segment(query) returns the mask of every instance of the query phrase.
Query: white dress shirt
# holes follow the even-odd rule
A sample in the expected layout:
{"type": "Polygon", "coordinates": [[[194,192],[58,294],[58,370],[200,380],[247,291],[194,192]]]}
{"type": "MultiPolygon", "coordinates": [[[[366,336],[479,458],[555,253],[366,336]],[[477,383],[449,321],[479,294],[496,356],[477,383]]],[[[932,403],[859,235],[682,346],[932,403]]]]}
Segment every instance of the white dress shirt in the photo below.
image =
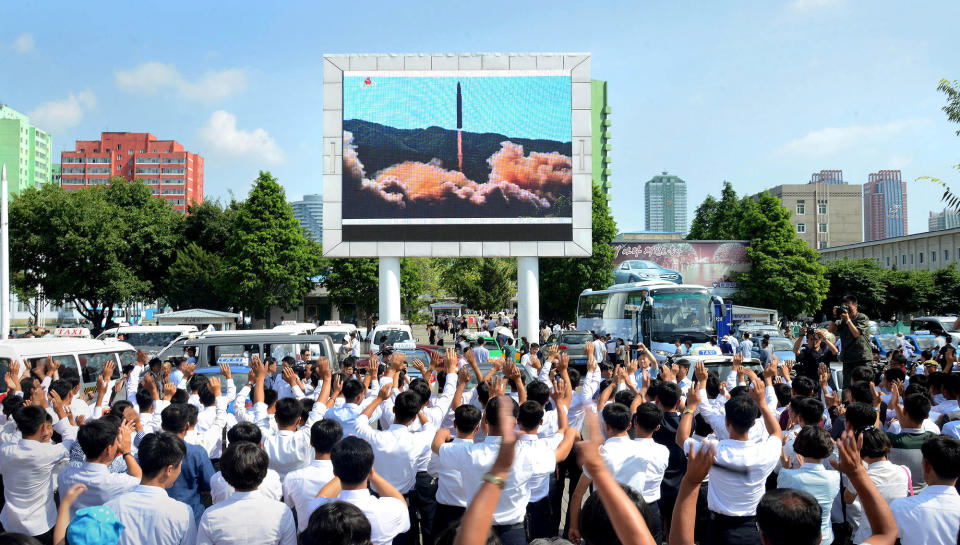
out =
{"type": "Polygon", "coordinates": [[[954,487],[942,485],[929,485],[914,496],[894,500],[889,504],[899,531],[901,545],[952,545],[956,543],[960,521],[960,495],[954,487]]]}
{"type": "Polygon", "coordinates": [[[936,423],[937,423],[940,417],[951,412],[960,411],[960,407],[958,407],[958,402],[956,399],[950,400],[945,399],[943,402],[935,406],[930,410],[929,419],[936,423]]]}
{"type": "Polygon", "coordinates": [[[332,463],[330,460],[314,460],[308,466],[291,472],[285,477],[282,484],[283,500],[290,508],[296,510],[298,526],[298,532],[304,531],[308,524],[311,512],[309,508],[311,503],[315,498],[320,489],[334,478],[332,463]]]}
{"type": "MultiPolygon", "coordinates": [[[[530,491],[529,502],[536,502],[541,500],[546,497],[549,492],[549,479],[551,472],[533,475],[527,484],[530,491]]],[[[543,445],[554,452],[557,449],[565,436],[561,433],[555,433],[554,435],[543,438],[537,434],[526,434],[521,436],[517,443],[523,443],[524,446],[532,446],[543,445]]]]}
{"type": "Polygon", "coordinates": [[[201,518],[197,532],[196,545],[297,545],[296,525],[292,511],[283,503],[264,496],[258,490],[244,492],[236,492],[227,499],[206,509],[201,518]]]}
{"type": "Polygon", "coordinates": [[[568,412],[569,426],[581,431],[585,415],[584,410],[595,403],[592,396],[596,393],[602,378],[599,366],[592,372],[587,372],[583,377],[581,386],[579,391],[574,392],[568,412]]]}
{"type": "Polygon", "coordinates": [[[418,431],[412,432],[407,425],[394,424],[384,431],[376,430],[371,427],[367,416],[362,413],[356,420],[355,435],[366,441],[372,446],[375,456],[374,469],[403,494],[409,492],[415,484],[417,469],[417,461],[424,456],[429,457],[430,447],[436,430],[431,423],[427,423],[418,431]]]}
{"type": "MultiPolygon", "coordinates": [[[[608,437],[600,449],[600,453],[612,475],[617,482],[630,487],[639,494],[643,495],[647,486],[647,470],[648,460],[644,458],[641,445],[627,436],[608,437]]],[[[660,479],[662,480],[663,470],[660,470],[660,479]]],[[[588,472],[584,471],[588,478],[592,478],[588,472]]],[[[659,479],[657,484],[659,496],[659,479]]]]}
{"type": "Polygon", "coordinates": [[[78,509],[87,507],[103,505],[108,501],[132,490],[140,484],[140,478],[124,473],[111,473],[107,465],[99,463],[85,462],[79,467],[68,467],[61,472],[58,477],[58,485],[62,495],[74,484],[84,484],[88,489],[76,499],[70,510],[71,520],[78,509]]]}
{"type": "Polygon", "coordinates": [[[960,439],[960,420],[949,422],[943,426],[942,433],[944,435],[960,439]]]}
{"type": "MultiPolygon", "coordinates": [[[[544,445],[536,443],[524,444],[518,442],[513,465],[501,493],[493,518],[493,525],[502,525],[517,524],[523,522],[531,492],[528,482],[535,476],[553,471],[557,465],[555,451],[544,445]]],[[[448,443],[440,447],[440,456],[449,456],[448,463],[460,470],[462,484],[467,498],[472,500],[482,484],[482,477],[492,466],[498,454],[501,438],[497,436],[487,436],[483,442],[470,444],[459,443],[455,444],[448,443]]]]}
{"type": "MultiPolygon", "coordinates": [[[[893,463],[887,460],[881,460],[866,466],[868,475],[884,499],[889,503],[895,499],[907,496],[908,492],[908,468],[893,463]]],[[[853,543],[860,543],[870,537],[873,533],[869,522],[861,507],[857,530],[853,537],[853,543]]],[[[843,479],[845,486],[855,492],[849,480],[844,475],[843,479]]],[[[856,500],[859,507],[859,496],[856,500]]]]}
{"type": "Polygon", "coordinates": [[[165,489],[154,486],[139,485],[131,491],[106,503],[120,521],[125,527],[118,545],[193,545],[196,541],[196,525],[192,509],[186,504],[169,497],[165,489]]]}
{"type": "MultiPolygon", "coordinates": [[[[698,405],[698,411],[711,426],[719,439],[729,439],[729,433],[726,428],[725,417],[725,404],[727,400],[721,396],[710,402],[704,387],[699,390],[700,399],[709,401],[698,405]]],[[[767,439],[769,435],[762,417],[756,419],[748,434],[750,441],[762,441],[767,439]]],[[[767,386],[764,393],[766,402],[771,411],[776,412],[777,406],[777,399],[773,386],[767,386]]]]}
{"type": "MultiPolygon", "coordinates": [[[[332,409],[327,417],[340,423],[343,430],[343,438],[355,434],[355,429],[357,417],[361,414],[364,408],[369,405],[373,398],[368,396],[360,405],[352,403],[345,403],[343,406],[332,409]]],[[[379,420],[381,413],[381,407],[377,407],[369,421],[374,421],[379,420]]]]}
{"type": "Polygon", "coordinates": [[[371,540],[374,545],[391,545],[394,537],[411,529],[408,508],[404,502],[392,497],[375,498],[367,489],[360,490],[343,490],[334,498],[319,497],[312,500],[308,509],[310,513],[320,506],[333,501],[344,501],[352,504],[359,508],[367,518],[371,526],[371,540]]]}
{"type": "Polygon", "coordinates": [[[471,440],[455,437],[453,441],[442,446],[438,455],[432,460],[432,468],[437,476],[438,488],[435,500],[440,504],[458,507],[466,507],[468,498],[461,476],[460,468],[455,464],[460,458],[454,451],[467,448],[475,443],[471,440]]]}
{"type": "MultiPolygon", "coordinates": [[[[924,432],[931,432],[937,434],[941,434],[941,430],[931,419],[927,418],[922,421],[920,430],[924,432]]],[[[894,434],[898,434],[902,432],[902,427],[899,421],[892,421],[887,428],[887,432],[894,434]]],[[[943,433],[946,434],[946,425],[943,433]]]]}
{"type": "MultiPolygon", "coordinates": [[[[283,495],[282,484],[279,474],[274,469],[268,469],[265,477],[258,488],[259,493],[269,499],[280,501],[283,495]]],[[[210,490],[212,503],[216,504],[224,501],[230,497],[235,493],[235,489],[223,478],[222,473],[219,471],[214,473],[210,480],[210,490]]]]}
{"type": "Polygon", "coordinates": [[[262,449],[268,454],[270,461],[270,468],[276,470],[282,480],[290,472],[307,466],[315,454],[310,442],[311,427],[315,422],[323,417],[327,409],[324,403],[314,403],[306,424],[296,431],[288,430],[281,430],[275,433],[267,428],[260,426],[263,433],[262,449]]]}
{"type": "Polygon", "coordinates": [[[53,500],[54,484],[53,474],[65,465],[69,459],[69,452],[63,445],[26,439],[0,445],[0,473],[3,477],[5,503],[0,514],[0,523],[5,531],[22,533],[33,536],[43,534],[52,528],[56,522],[57,510],[53,500]]]}
{"type": "Polygon", "coordinates": [[[198,434],[206,436],[213,443],[203,445],[211,459],[217,459],[221,457],[223,445],[223,430],[225,425],[227,431],[238,423],[237,418],[232,414],[226,413],[225,409],[232,397],[221,396],[216,399],[215,405],[203,408],[199,411],[195,428],[198,434]]]}
{"type": "MultiPolygon", "coordinates": [[[[755,515],[757,506],[765,491],[765,483],[766,479],[780,459],[782,443],[779,437],[769,436],[761,442],[728,439],[720,440],[716,445],[717,451],[714,464],[709,473],[710,483],[708,490],[708,509],[719,514],[738,517],[755,515]]],[[[713,441],[705,441],[703,445],[709,445],[713,441]]]]}
{"type": "Polygon", "coordinates": [[[0,445],[12,442],[19,442],[23,436],[17,427],[16,422],[11,419],[6,423],[5,423],[0,431],[0,445]]]}

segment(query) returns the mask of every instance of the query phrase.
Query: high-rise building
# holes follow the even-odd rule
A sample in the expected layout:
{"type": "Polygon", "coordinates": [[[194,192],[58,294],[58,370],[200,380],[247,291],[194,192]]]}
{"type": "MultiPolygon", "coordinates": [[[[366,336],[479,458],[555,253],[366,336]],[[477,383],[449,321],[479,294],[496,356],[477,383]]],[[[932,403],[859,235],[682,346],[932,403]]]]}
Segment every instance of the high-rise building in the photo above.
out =
{"type": "Polygon", "coordinates": [[[645,227],[646,231],[681,232],[684,236],[688,232],[686,200],[686,185],[685,181],[665,171],[661,175],[655,176],[645,184],[645,227]]]}
{"type": "Polygon", "coordinates": [[[611,145],[611,109],[608,103],[607,93],[608,87],[607,81],[591,80],[591,116],[592,136],[591,141],[592,175],[594,184],[600,188],[609,200],[611,187],[611,159],[610,155],[611,145]]]}
{"type": "Polygon", "coordinates": [[[928,230],[932,232],[960,227],[960,213],[954,210],[945,207],[941,212],[930,212],[928,222],[928,230]]]}
{"type": "Polygon", "coordinates": [[[121,177],[129,180],[140,179],[151,188],[154,195],[165,199],[172,204],[175,210],[185,212],[188,205],[194,202],[203,203],[204,160],[201,156],[185,150],[181,144],[173,140],[159,140],[150,133],[102,132],[100,140],[86,141],[78,140],[74,151],[61,152],[61,185],[68,191],[99,184],[108,184],[111,177],[121,177]]]}
{"type": "Polygon", "coordinates": [[[848,184],[842,181],[842,171],[822,171],[813,175],[831,173],[824,180],[802,184],[786,184],[776,186],[768,190],[774,196],[780,199],[782,203],[791,213],[790,219],[799,237],[807,242],[813,249],[818,249],[863,242],[863,195],[861,186],[848,184]]]}
{"type": "Polygon", "coordinates": [[[61,167],[60,163],[53,163],[51,166],[51,184],[59,186],[61,185],[61,167]]]}
{"type": "Polygon", "coordinates": [[[53,145],[51,136],[42,130],[30,124],[28,116],[0,103],[0,164],[6,164],[8,177],[8,194],[13,196],[30,187],[38,187],[51,182],[51,170],[53,145]]]}
{"type": "Polygon", "coordinates": [[[290,203],[293,209],[294,216],[300,221],[301,225],[307,233],[317,242],[322,243],[322,226],[323,208],[322,195],[318,194],[304,195],[302,200],[290,203]]]}
{"type": "Polygon", "coordinates": [[[864,238],[866,242],[907,235],[908,231],[907,226],[907,199],[906,186],[901,179],[901,170],[881,170],[877,172],[869,174],[868,181],[863,187],[864,238]]]}
{"type": "Polygon", "coordinates": [[[844,183],[843,181],[842,170],[823,170],[811,174],[810,184],[821,183],[836,185],[840,185],[844,183]]]}

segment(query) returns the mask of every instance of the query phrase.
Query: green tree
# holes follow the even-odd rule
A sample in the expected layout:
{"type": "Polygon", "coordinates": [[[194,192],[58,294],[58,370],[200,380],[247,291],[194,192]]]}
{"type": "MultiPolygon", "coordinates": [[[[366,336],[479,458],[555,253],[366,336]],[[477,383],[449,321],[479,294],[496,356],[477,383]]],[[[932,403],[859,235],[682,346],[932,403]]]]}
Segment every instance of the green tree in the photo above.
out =
{"type": "Polygon", "coordinates": [[[220,256],[205,250],[196,242],[187,242],[177,253],[176,258],[169,268],[165,292],[165,298],[168,304],[175,309],[201,308],[215,310],[229,310],[232,306],[229,299],[222,294],[224,283],[222,276],[222,260],[220,256]]]}
{"type": "Polygon", "coordinates": [[[882,308],[880,316],[895,319],[903,319],[909,314],[927,309],[934,293],[934,277],[929,271],[919,270],[914,271],[904,270],[888,270],[885,274],[885,286],[886,303],[882,308]]]}
{"type": "Polygon", "coordinates": [[[304,296],[313,286],[312,278],[320,273],[322,262],[320,246],[307,237],[286,200],[284,190],[270,173],[261,171],[249,195],[236,212],[223,261],[223,293],[228,294],[237,307],[258,316],[265,316],[270,306],[278,306],[286,310],[292,310],[301,304],[304,296]]]}
{"type": "Polygon", "coordinates": [[[746,201],[748,205],[742,213],[739,229],[738,238],[751,241],[746,253],[752,268],[737,278],[739,288],[737,299],[757,306],[776,309],[789,316],[815,312],[820,306],[826,294],[828,286],[824,276],[825,268],[818,260],[819,255],[797,236],[789,219],[790,213],[776,197],[764,191],[756,202],[746,201]]]}
{"type": "Polygon", "coordinates": [[[185,242],[197,244],[203,251],[222,256],[230,238],[233,221],[242,203],[233,200],[225,207],[215,200],[206,200],[201,204],[193,203],[189,206],[187,215],[184,220],[183,229],[183,237],[185,242]]]}
{"type": "Polygon", "coordinates": [[[938,270],[933,273],[934,291],[930,301],[930,309],[933,313],[938,314],[955,313],[960,306],[960,272],[955,265],[943,268],[938,270]]]}
{"type": "Polygon", "coordinates": [[[144,184],[113,177],[109,186],[96,186],[69,193],[54,185],[22,192],[10,205],[10,259],[17,290],[40,289],[49,301],[73,303],[80,314],[91,322],[93,333],[99,333],[103,322],[112,323],[114,307],[134,302],[154,300],[163,295],[164,282],[178,243],[182,217],[163,200],[155,198],[144,184]]]}
{"type": "Polygon", "coordinates": [[[724,180],[721,192],[721,197],[719,201],[709,194],[697,209],[689,232],[685,239],[689,240],[734,240],[739,238],[739,227],[744,204],[739,200],[730,182],[724,180]]]}
{"type": "Polygon", "coordinates": [[[613,283],[613,268],[614,252],[611,244],[616,234],[616,225],[612,217],[608,203],[602,191],[594,184],[592,199],[592,256],[585,258],[540,258],[539,263],[540,309],[542,318],[551,319],[575,320],[576,308],[580,293],[586,289],[605,289],[613,283]]]}
{"type": "Polygon", "coordinates": [[[714,229],[714,223],[717,219],[719,202],[711,195],[707,195],[703,202],[697,207],[688,233],[685,239],[692,240],[711,240],[714,229]]]}
{"type": "Polygon", "coordinates": [[[841,304],[842,296],[853,295],[857,297],[860,309],[870,317],[880,319],[888,317],[881,314],[886,310],[888,285],[887,283],[888,271],[879,265],[872,259],[842,259],[829,262],[826,266],[826,277],[829,283],[829,288],[822,311],[832,317],[833,306],[841,304]]]}
{"type": "MultiPolygon", "coordinates": [[[[937,90],[945,94],[947,98],[947,103],[941,108],[946,114],[949,121],[956,123],[960,123],[960,82],[955,80],[951,82],[945,79],[940,79],[937,90]]],[[[936,177],[930,176],[918,177],[918,180],[925,180],[937,184],[943,189],[941,200],[954,210],[960,212],[960,195],[955,194],[949,186],[942,180],[936,177]]],[[[954,168],[960,171],[960,164],[956,164],[954,168]]],[[[960,129],[958,129],[955,134],[960,135],[960,129]]]]}
{"type": "Polygon", "coordinates": [[[370,327],[379,304],[379,273],[377,260],[369,258],[359,258],[347,259],[335,258],[329,260],[329,264],[321,282],[323,286],[327,288],[331,302],[341,310],[341,314],[352,311],[357,313],[357,319],[370,327]]]}
{"type": "Polygon", "coordinates": [[[412,323],[417,318],[416,314],[423,305],[420,299],[424,292],[425,279],[424,281],[425,272],[423,266],[424,259],[410,258],[403,258],[401,261],[401,276],[400,280],[401,296],[401,307],[403,312],[412,323]]]}

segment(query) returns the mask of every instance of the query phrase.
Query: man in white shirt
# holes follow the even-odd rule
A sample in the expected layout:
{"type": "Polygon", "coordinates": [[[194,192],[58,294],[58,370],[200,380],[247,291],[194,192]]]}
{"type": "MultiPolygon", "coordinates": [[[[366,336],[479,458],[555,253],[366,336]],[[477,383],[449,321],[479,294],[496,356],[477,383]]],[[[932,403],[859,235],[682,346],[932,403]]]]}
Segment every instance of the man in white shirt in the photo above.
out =
{"type": "MultiPolygon", "coordinates": [[[[321,394],[322,399],[314,403],[306,423],[300,428],[302,408],[300,402],[291,398],[277,400],[275,417],[278,430],[275,434],[266,426],[260,426],[264,436],[263,447],[269,456],[271,469],[277,470],[281,480],[290,472],[307,466],[313,455],[313,450],[310,444],[310,430],[313,423],[322,418],[327,410],[325,403],[327,396],[321,394]]],[[[262,390],[262,382],[258,382],[253,394],[255,403],[259,401],[262,390]]],[[[328,390],[329,379],[324,382],[324,389],[328,390]]]]}
{"type": "Polygon", "coordinates": [[[457,466],[449,448],[440,453],[440,448],[445,445],[461,445],[461,446],[474,444],[474,438],[478,430],[482,417],[481,410],[471,404],[462,404],[454,412],[454,424],[456,435],[451,443],[446,441],[450,436],[448,427],[439,429],[431,445],[432,452],[436,455],[431,463],[431,469],[437,476],[438,488],[436,496],[437,503],[432,534],[440,536],[449,528],[457,526],[465,511],[469,499],[463,485],[461,468],[457,466]]]}
{"type": "Polygon", "coordinates": [[[739,352],[743,355],[744,359],[748,359],[753,357],[752,351],[753,343],[750,339],[751,337],[749,332],[743,332],[743,342],[741,342],[739,348],[739,352]]]}
{"type": "Polygon", "coordinates": [[[118,545],[189,545],[196,543],[196,525],[191,508],[186,504],[169,497],[166,491],[176,480],[180,473],[181,463],[186,453],[186,444],[180,438],[168,432],[147,434],[139,444],[138,457],[143,475],[140,485],[130,491],[105,503],[125,527],[118,545]]]}
{"type": "Polygon", "coordinates": [[[594,333],[594,339],[592,342],[594,355],[594,361],[598,363],[604,361],[606,351],[605,344],[601,335],[594,333]]]}
{"type": "MultiPolygon", "coordinates": [[[[366,389],[363,383],[355,379],[350,379],[343,383],[341,394],[345,401],[343,405],[335,408],[330,411],[327,417],[340,423],[343,429],[344,437],[355,435],[356,420],[365,407],[373,401],[373,397],[366,398],[366,389]]],[[[369,420],[376,421],[380,416],[379,410],[374,412],[373,417],[369,420]]]]}
{"type": "Polygon", "coordinates": [[[53,498],[54,485],[53,474],[65,465],[69,458],[69,453],[65,447],[51,442],[54,428],[44,407],[46,403],[43,391],[39,390],[30,402],[42,401],[19,409],[12,415],[23,438],[0,446],[0,473],[3,477],[5,503],[0,514],[0,523],[5,531],[20,533],[37,537],[42,541],[50,541],[52,529],[56,521],[57,511],[53,498]]]}
{"type": "Polygon", "coordinates": [[[132,423],[124,423],[118,428],[113,418],[101,418],[86,423],[78,429],[77,441],[83,450],[86,460],[80,467],[69,467],[60,473],[58,477],[59,490],[65,491],[75,484],[84,484],[87,490],[71,505],[70,512],[71,519],[78,509],[102,505],[108,501],[131,490],[139,485],[142,475],[140,467],[132,453],[132,440],[135,432],[132,423]],[[122,456],[127,466],[127,473],[111,473],[108,468],[117,456],[122,456]]]}
{"type": "MultiPolygon", "coordinates": [[[[567,407],[561,401],[559,410],[553,412],[557,415],[559,429],[545,436],[541,432],[544,422],[545,413],[542,404],[532,399],[520,405],[517,421],[522,434],[517,441],[516,449],[536,449],[544,447],[550,450],[559,451],[558,458],[563,459],[567,456],[577,436],[576,430],[568,432],[567,407]]],[[[555,472],[551,471],[547,473],[536,475],[529,481],[530,496],[526,511],[528,526],[528,537],[532,540],[556,536],[556,528],[552,527],[553,517],[549,494],[551,487],[551,477],[555,481],[555,472]]],[[[534,383],[545,386],[540,382],[534,383]]]]}
{"type": "MultiPolygon", "coordinates": [[[[243,441],[249,442],[262,448],[262,434],[260,429],[254,424],[250,422],[242,422],[231,428],[227,435],[228,445],[243,441]]],[[[268,468],[266,475],[258,488],[258,492],[265,497],[279,501],[283,498],[284,493],[281,478],[275,470],[268,468]]],[[[212,503],[216,504],[226,500],[236,491],[224,478],[222,471],[218,471],[210,477],[210,492],[212,503]]]]}
{"type": "Polygon", "coordinates": [[[938,436],[926,440],[921,447],[923,456],[922,463],[923,476],[927,486],[914,496],[905,497],[893,500],[890,505],[899,533],[900,540],[903,545],[954,544],[960,534],[960,495],[955,487],[960,476],[960,440],[950,437],[938,436]]]}
{"type": "Polygon", "coordinates": [[[338,422],[328,419],[323,419],[313,424],[311,428],[311,438],[310,442],[315,452],[315,458],[308,466],[288,473],[283,482],[283,501],[296,512],[298,532],[303,532],[307,527],[311,513],[310,505],[316,496],[315,492],[321,489],[334,478],[333,468],[331,460],[331,451],[333,447],[342,437],[342,428],[338,422]]]}
{"type": "Polygon", "coordinates": [[[391,545],[395,537],[409,530],[410,524],[406,502],[402,494],[374,470],[374,452],[369,443],[357,437],[349,436],[335,444],[331,452],[331,459],[335,478],[321,489],[318,497],[313,500],[308,509],[311,514],[318,506],[334,501],[342,501],[353,504],[361,510],[370,522],[371,530],[371,542],[375,545],[391,545]],[[373,496],[368,489],[368,482],[379,495],[379,498],[373,496]]]}
{"type": "Polygon", "coordinates": [[[224,451],[221,462],[224,479],[236,490],[229,498],[208,508],[201,518],[197,532],[197,545],[230,545],[255,542],[264,545],[297,545],[296,525],[292,511],[282,502],[267,497],[259,492],[258,488],[267,474],[269,461],[267,454],[258,446],[249,442],[241,441],[232,444],[224,451]]]}

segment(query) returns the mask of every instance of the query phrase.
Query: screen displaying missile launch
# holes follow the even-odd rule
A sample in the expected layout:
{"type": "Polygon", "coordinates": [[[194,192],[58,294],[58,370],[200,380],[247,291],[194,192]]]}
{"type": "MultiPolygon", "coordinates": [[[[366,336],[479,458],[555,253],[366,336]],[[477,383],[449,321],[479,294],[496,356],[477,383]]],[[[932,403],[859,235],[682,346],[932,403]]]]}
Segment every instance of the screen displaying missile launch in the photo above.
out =
{"type": "Polygon", "coordinates": [[[350,75],[343,77],[343,141],[342,214],[345,236],[354,240],[382,240],[384,226],[400,239],[434,238],[439,224],[457,231],[467,229],[496,233],[490,238],[501,240],[531,240],[530,227],[540,232],[538,240],[568,239],[572,204],[571,80],[569,75],[452,76],[350,75]]]}

